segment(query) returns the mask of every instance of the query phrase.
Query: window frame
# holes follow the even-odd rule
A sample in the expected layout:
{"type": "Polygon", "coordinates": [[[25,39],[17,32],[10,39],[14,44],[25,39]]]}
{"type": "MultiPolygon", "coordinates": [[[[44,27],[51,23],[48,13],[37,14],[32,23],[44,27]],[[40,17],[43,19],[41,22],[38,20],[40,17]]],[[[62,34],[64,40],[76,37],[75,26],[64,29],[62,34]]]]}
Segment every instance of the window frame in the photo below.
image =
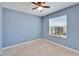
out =
{"type": "Polygon", "coordinates": [[[67,14],[65,15],[61,15],[54,17],[48,19],[48,35],[51,36],[62,38],[67,38],[68,26],[67,22],[68,24],[67,20],[68,22],[68,15],[67,14]],[[63,16],[66,16],[66,25],[67,23],[66,28],[66,36],[64,37],[57,35],[53,35],[49,34],[49,23],[50,19],[61,17],[63,16]]]}

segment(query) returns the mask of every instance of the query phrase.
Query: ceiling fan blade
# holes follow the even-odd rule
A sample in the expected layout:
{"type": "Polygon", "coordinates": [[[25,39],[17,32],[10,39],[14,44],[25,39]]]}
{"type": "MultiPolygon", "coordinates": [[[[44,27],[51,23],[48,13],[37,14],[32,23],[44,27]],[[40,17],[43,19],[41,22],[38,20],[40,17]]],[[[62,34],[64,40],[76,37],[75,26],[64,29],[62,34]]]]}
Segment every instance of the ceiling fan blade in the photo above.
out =
{"type": "Polygon", "coordinates": [[[32,3],[36,5],[38,4],[34,2],[33,2],[32,3]]]}
{"type": "Polygon", "coordinates": [[[45,4],[45,2],[37,2],[37,5],[42,6],[40,5],[45,4]]]}
{"type": "Polygon", "coordinates": [[[50,6],[41,6],[44,8],[50,8],[50,6]]]}
{"type": "Polygon", "coordinates": [[[37,7],[33,8],[31,9],[33,10],[39,8],[37,7]]]}
{"type": "Polygon", "coordinates": [[[43,4],[45,3],[47,2],[43,2],[43,4]]]}

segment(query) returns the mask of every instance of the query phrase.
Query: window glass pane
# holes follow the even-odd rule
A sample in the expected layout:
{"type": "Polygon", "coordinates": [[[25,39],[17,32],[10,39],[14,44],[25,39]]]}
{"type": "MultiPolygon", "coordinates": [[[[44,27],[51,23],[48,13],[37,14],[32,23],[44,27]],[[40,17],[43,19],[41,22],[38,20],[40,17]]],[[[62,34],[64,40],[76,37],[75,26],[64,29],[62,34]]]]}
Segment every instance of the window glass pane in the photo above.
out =
{"type": "Polygon", "coordinates": [[[49,19],[49,35],[62,37],[65,38],[67,37],[67,15],[62,15],[64,16],[61,16],[49,19]]]}

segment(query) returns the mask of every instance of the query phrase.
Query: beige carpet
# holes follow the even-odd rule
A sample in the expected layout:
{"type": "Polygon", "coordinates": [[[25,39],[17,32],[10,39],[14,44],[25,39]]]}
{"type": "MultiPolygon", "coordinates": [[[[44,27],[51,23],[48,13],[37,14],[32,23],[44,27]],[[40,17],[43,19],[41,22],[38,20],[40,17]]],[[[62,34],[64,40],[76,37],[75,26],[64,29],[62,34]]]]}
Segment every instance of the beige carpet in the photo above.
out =
{"type": "Polygon", "coordinates": [[[6,49],[2,52],[4,53],[0,55],[4,56],[79,56],[79,53],[74,52],[64,48],[56,45],[54,44],[52,44],[45,40],[36,40],[36,41],[26,44],[19,46],[7,49],[6,49]]]}

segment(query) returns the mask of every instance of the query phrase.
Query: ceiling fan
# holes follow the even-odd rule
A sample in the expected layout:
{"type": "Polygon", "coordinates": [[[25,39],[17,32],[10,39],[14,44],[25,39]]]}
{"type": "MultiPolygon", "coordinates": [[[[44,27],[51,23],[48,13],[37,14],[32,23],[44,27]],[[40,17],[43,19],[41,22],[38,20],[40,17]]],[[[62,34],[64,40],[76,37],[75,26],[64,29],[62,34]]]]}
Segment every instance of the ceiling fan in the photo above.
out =
{"type": "Polygon", "coordinates": [[[42,11],[44,7],[45,8],[49,8],[51,7],[44,4],[47,2],[31,2],[35,5],[37,6],[33,8],[32,9],[32,10],[37,9],[40,11],[42,11]]]}

